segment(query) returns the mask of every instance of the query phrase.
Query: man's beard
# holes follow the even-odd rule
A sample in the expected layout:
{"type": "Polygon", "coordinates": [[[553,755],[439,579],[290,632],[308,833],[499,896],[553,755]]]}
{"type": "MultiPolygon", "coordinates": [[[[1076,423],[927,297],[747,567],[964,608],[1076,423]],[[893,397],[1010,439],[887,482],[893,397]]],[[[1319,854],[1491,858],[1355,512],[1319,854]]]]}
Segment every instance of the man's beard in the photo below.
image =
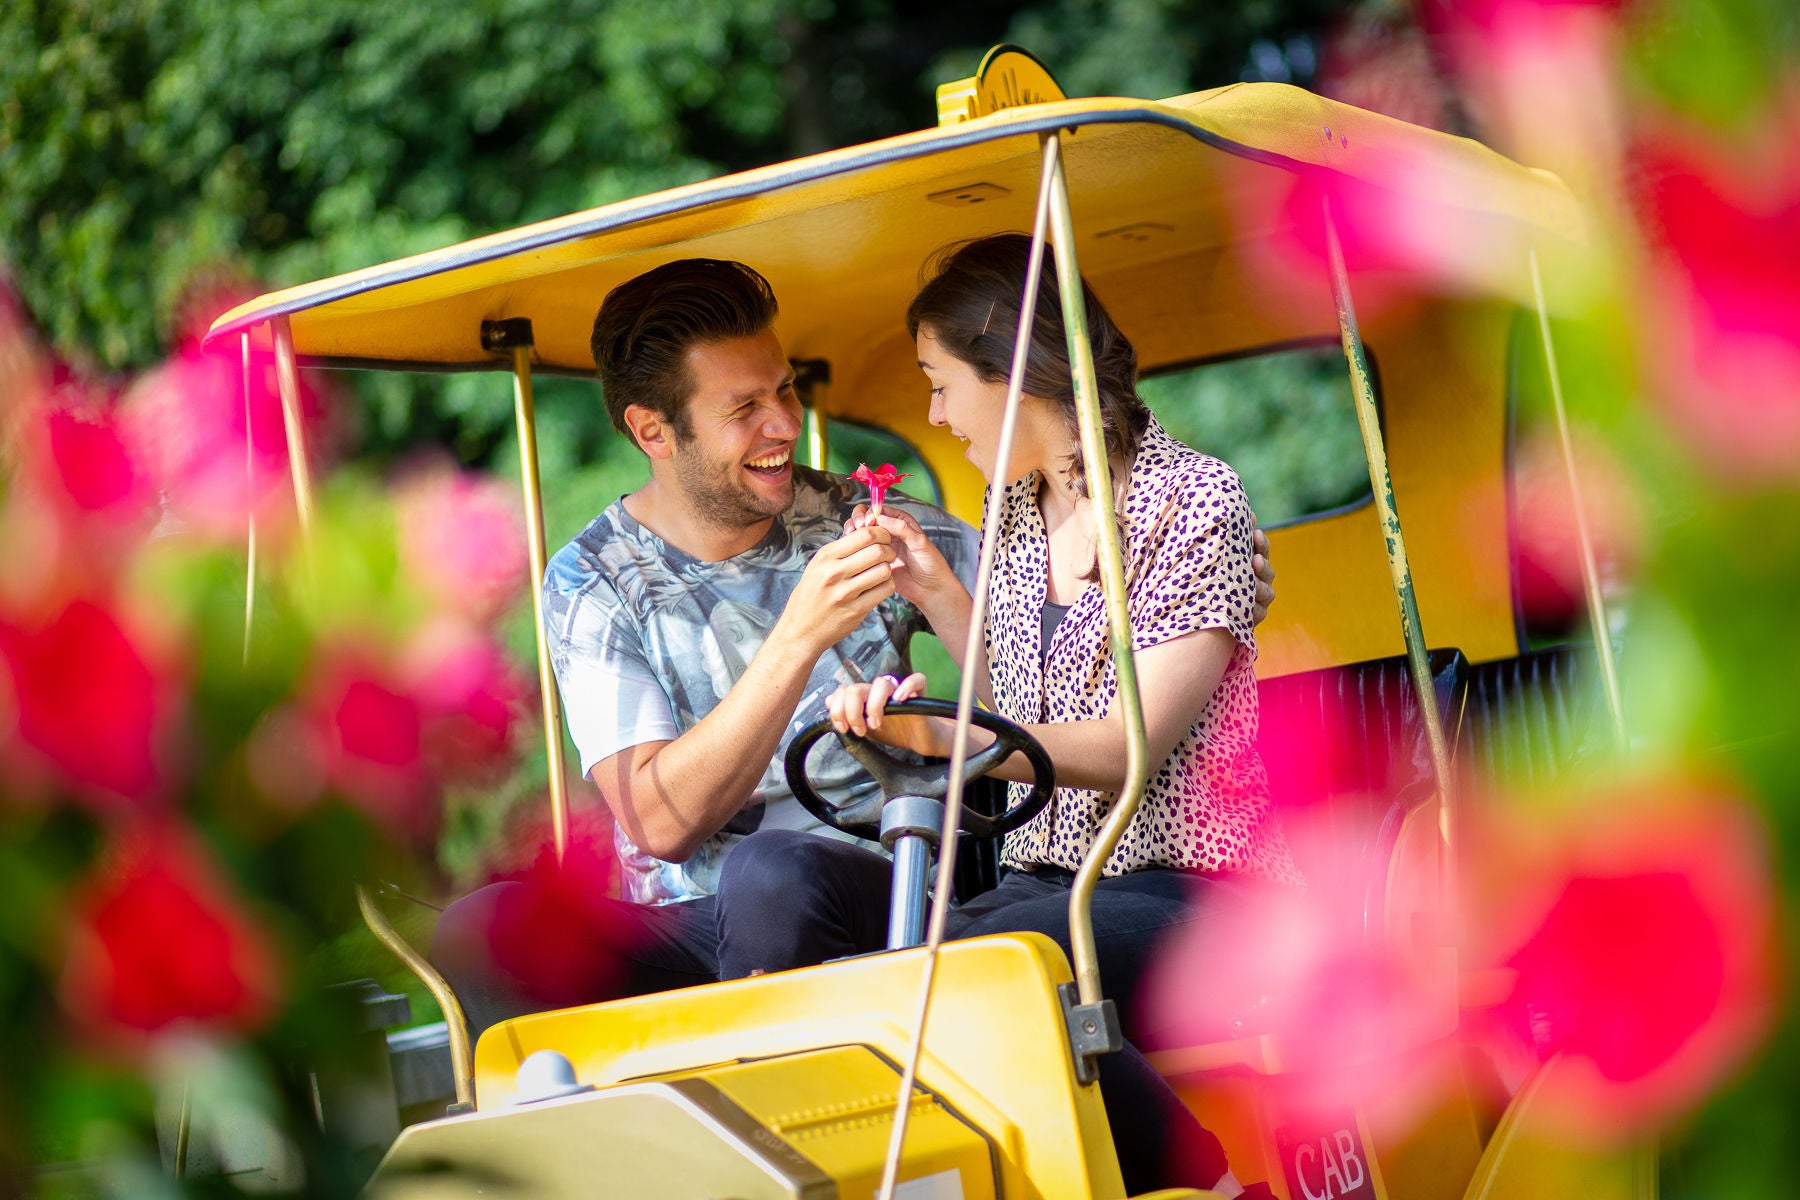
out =
{"type": "Polygon", "coordinates": [[[735,474],[737,464],[726,465],[707,460],[692,444],[677,436],[673,464],[680,490],[699,517],[723,528],[740,529],[764,522],[784,511],[792,502],[792,477],[790,473],[787,497],[776,503],[739,484],[735,474]]]}

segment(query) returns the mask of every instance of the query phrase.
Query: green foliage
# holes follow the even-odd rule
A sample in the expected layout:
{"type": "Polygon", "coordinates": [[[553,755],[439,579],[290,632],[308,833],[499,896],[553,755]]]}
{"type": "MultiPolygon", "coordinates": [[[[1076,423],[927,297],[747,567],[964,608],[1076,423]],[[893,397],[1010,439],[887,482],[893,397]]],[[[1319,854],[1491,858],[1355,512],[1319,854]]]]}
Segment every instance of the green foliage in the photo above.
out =
{"type": "Polygon", "coordinates": [[[1342,353],[1335,344],[1208,364],[1142,380],[1139,391],[1173,437],[1228,462],[1238,472],[1263,527],[1334,508],[1369,495],[1369,477],[1342,353]]]}

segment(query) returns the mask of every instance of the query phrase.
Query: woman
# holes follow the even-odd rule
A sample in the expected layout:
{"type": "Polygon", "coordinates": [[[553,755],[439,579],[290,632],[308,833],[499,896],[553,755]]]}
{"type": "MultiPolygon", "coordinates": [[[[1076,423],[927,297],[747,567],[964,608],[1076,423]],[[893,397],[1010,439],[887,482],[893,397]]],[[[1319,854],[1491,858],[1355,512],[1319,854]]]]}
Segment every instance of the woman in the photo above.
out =
{"type": "MultiPolygon", "coordinates": [[[[1125,738],[1095,556],[1091,503],[1079,456],[1071,372],[1054,269],[1045,261],[1014,442],[1008,462],[998,463],[998,441],[1030,246],[1022,235],[1000,235],[952,247],[935,262],[907,317],[931,391],[929,419],[968,442],[967,456],[1005,496],[979,692],[984,701],[1037,737],[1055,763],[1059,785],[1046,811],[1006,839],[1000,885],[951,911],[949,937],[1038,930],[1068,949],[1068,888],[1124,778],[1125,738]]],[[[1135,656],[1152,769],[1142,805],[1104,868],[1092,907],[1103,990],[1117,1003],[1128,1038],[1155,1037],[1137,1021],[1136,988],[1157,942],[1175,926],[1251,899],[1261,888],[1302,883],[1274,816],[1255,740],[1253,520],[1242,486],[1229,467],[1170,438],[1137,397],[1134,349],[1084,283],[1084,297],[1122,542],[1135,656]]],[[[765,831],[747,838],[724,868],[720,891],[722,977],[795,966],[882,945],[888,864],[865,849],[789,831],[765,831]],[[766,912],[769,894],[791,894],[796,880],[814,881],[791,926],[736,929],[735,912],[766,912]]],[[[1237,1193],[1216,1140],[1201,1131],[1134,1049],[1101,1062],[1120,1156],[1135,1190],[1185,1181],[1237,1193]]],[[[903,546],[894,581],[959,660],[971,634],[972,598],[922,531],[901,511],[858,508],[848,527],[875,520],[903,546]]],[[[923,674],[844,685],[827,702],[836,728],[940,757],[950,753],[950,722],[885,714],[887,704],[925,694],[923,674]]],[[[996,773],[1023,782],[1029,769],[1009,761],[996,773]]]]}
{"type": "MultiPolygon", "coordinates": [[[[968,442],[967,456],[1005,496],[979,691],[985,701],[1038,738],[1055,763],[1059,787],[1044,813],[1006,839],[1002,883],[950,914],[949,936],[1038,929],[1067,946],[1067,889],[1124,779],[1125,738],[1095,556],[1091,502],[1081,466],[1071,376],[1053,267],[1044,263],[1011,456],[995,464],[1029,243],[1022,235],[1000,235],[957,246],[938,260],[907,314],[921,366],[931,384],[930,419],[968,442]]],[[[1156,942],[1169,928],[1253,894],[1265,883],[1302,884],[1272,810],[1255,740],[1253,520],[1242,486],[1228,466],[1169,437],[1136,395],[1135,351],[1085,283],[1084,297],[1119,521],[1136,664],[1152,768],[1141,807],[1105,866],[1093,903],[1102,982],[1132,1029],[1137,982],[1156,942]]],[[[917,675],[843,687],[828,701],[836,727],[927,753],[948,754],[949,722],[912,717],[883,719],[886,704],[924,694],[925,678],[917,675]]],[[[969,634],[970,598],[905,515],[883,513],[877,520],[904,543],[913,600],[959,659],[969,634]]],[[[1028,769],[1008,764],[999,774],[1026,780],[1028,769]]]]}

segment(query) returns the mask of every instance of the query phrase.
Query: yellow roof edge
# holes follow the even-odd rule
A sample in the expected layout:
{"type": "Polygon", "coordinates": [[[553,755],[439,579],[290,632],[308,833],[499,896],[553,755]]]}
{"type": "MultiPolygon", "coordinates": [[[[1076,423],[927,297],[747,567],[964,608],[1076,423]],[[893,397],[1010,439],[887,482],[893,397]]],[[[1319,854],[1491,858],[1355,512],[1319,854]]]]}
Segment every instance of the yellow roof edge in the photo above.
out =
{"type": "Polygon", "coordinates": [[[1543,192],[1527,211],[1484,203],[1470,206],[1510,217],[1572,242],[1584,241],[1579,204],[1554,174],[1515,163],[1478,142],[1384,117],[1283,83],[1238,83],[1161,101],[1099,97],[1017,107],[953,125],[934,127],[680,186],[512,229],[270,293],[234,308],[214,321],[204,340],[209,344],[281,315],[308,310],[356,294],[643,221],[954,146],[1077,125],[1143,120],[1182,129],[1219,150],[1290,170],[1316,169],[1357,176],[1357,160],[1328,161],[1330,138],[1308,144],[1292,140],[1298,117],[1310,125],[1328,118],[1345,132],[1370,133],[1417,143],[1417,148],[1469,171],[1486,171],[1512,177],[1516,189],[1543,192]],[[1247,140],[1246,135],[1272,131],[1283,133],[1281,150],[1247,140]]]}

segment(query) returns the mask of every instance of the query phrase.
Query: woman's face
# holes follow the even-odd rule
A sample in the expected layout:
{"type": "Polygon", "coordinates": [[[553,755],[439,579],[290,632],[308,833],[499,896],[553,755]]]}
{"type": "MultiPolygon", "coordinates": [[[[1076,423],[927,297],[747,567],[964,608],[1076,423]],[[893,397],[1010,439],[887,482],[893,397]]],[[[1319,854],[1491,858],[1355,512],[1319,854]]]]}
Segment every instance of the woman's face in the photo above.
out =
{"type": "MultiPolygon", "coordinates": [[[[984,382],[970,364],[956,357],[936,339],[928,327],[921,326],[916,339],[919,364],[931,386],[928,420],[934,425],[947,427],[966,443],[965,457],[976,466],[991,485],[996,482],[995,464],[1007,388],[1004,382],[984,382]]],[[[1031,438],[1025,421],[1017,428],[1009,469],[1001,474],[1000,482],[1012,482],[1033,468],[1026,448],[1031,438]]]]}

